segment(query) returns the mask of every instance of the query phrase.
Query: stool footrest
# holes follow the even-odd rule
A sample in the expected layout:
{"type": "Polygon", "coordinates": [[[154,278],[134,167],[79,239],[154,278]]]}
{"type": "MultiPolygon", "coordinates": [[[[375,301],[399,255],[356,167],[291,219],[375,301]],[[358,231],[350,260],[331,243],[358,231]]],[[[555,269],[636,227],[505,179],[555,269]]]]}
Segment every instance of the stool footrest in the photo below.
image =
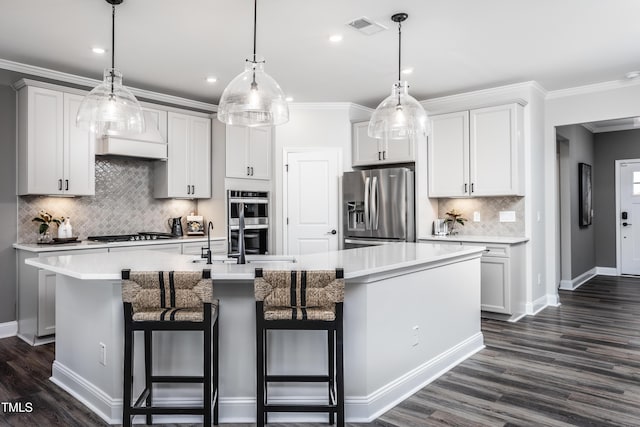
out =
{"type": "Polygon", "coordinates": [[[145,388],[138,398],[133,406],[134,408],[137,407],[141,407],[142,403],[146,400],[150,393],[150,389],[149,388],[145,388]]]}
{"type": "Polygon", "coordinates": [[[150,378],[151,382],[158,383],[204,383],[204,377],[200,376],[151,376],[150,378]]]}
{"type": "Polygon", "coordinates": [[[300,405],[296,404],[288,405],[277,404],[279,405],[271,404],[265,404],[264,407],[265,412],[326,412],[328,413],[337,411],[337,405],[300,405]]]}
{"type": "Polygon", "coordinates": [[[145,415],[149,414],[156,415],[172,415],[176,414],[185,415],[204,415],[206,409],[202,407],[184,408],[186,407],[158,407],[150,406],[152,407],[131,408],[130,412],[132,416],[133,415],[145,415]]]}
{"type": "Polygon", "coordinates": [[[328,382],[331,378],[327,375],[265,375],[265,382],[328,382]]]}

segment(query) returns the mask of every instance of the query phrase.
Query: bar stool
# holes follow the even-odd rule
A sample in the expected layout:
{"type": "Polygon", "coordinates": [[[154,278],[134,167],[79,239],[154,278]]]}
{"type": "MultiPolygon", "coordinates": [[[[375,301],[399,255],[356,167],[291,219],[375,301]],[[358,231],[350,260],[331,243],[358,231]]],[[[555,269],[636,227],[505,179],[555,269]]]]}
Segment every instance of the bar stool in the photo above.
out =
{"type": "Polygon", "coordinates": [[[131,426],[131,417],[137,415],[146,415],[146,425],[152,424],[152,415],[178,414],[203,415],[205,427],[211,425],[213,410],[213,424],[218,425],[218,301],[213,299],[213,284],[209,270],[177,272],[150,272],[122,270],[122,296],[124,308],[124,328],[125,332],[124,357],[123,426],[131,426]],[[204,342],[204,364],[202,376],[164,376],[154,375],[152,371],[152,351],[153,331],[202,331],[204,342]],[[153,385],[163,383],[203,383],[203,407],[153,406],[153,385]],[[134,331],[144,331],[144,346],[145,388],[132,406],[134,331]]]}
{"type": "Polygon", "coordinates": [[[335,416],[339,427],[344,427],[344,379],[343,356],[343,321],[344,277],[342,269],[323,271],[318,270],[310,271],[264,270],[259,268],[255,270],[254,290],[256,301],[257,401],[257,427],[263,427],[267,422],[267,412],[324,412],[329,414],[329,423],[334,424],[335,416]],[[328,367],[326,375],[270,375],[267,371],[267,330],[327,330],[328,367]],[[268,403],[268,386],[270,382],[276,383],[297,382],[326,382],[328,386],[328,405],[272,404],[268,403]]]}

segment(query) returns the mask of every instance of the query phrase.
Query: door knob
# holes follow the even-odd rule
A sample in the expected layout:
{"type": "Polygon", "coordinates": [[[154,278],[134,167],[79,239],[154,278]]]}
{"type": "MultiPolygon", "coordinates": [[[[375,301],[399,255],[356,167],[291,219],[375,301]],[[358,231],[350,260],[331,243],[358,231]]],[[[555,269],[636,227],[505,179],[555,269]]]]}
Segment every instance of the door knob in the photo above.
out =
{"type": "Polygon", "coordinates": [[[333,229],[330,231],[326,233],[329,234],[333,235],[337,234],[337,231],[334,229],[333,229]]]}
{"type": "Polygon", "coordinates": [[[622,224],[624,227],[629,226],[633,225],[632,224],[625,222],[622,223],[622,224]]]}

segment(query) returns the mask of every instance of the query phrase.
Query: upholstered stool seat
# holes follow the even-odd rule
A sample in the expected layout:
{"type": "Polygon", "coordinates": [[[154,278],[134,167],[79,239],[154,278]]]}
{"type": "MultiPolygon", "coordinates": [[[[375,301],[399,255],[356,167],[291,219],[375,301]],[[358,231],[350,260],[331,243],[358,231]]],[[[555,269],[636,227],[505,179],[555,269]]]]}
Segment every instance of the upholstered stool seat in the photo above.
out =
{"type": "Polygon", "coordinates": [[[211,425],[213,412],[213,424],[218,425],[218,301],[213,299],[213,284],[209,270],[177,272],[133,272],[129,270],[122,270],[123,286],[122,291],[125,331],[124,362],[123,426],[131,426],[132,416],[145,415],[147,424],[152,424],[152,414],[187,414],[204,415],[204,426],[211,425]],[[154,375],[152,369],[153,362],[152,347],[154,331],[203,331],[204,347],[204,363],[202,376],[178,376],[154,375]],[[170,407],[153,405],[153,385],[160,383],[199,383],[203,385],[203,407],[170,407]],[[133,345],[135,331],[144,331],[144,341],[145,389],[132,405],[133,369],[133,345]]]}
{"type": "Polygon", "coordinates": [[[257,427],[263,427],[267,422],[267,413],[272,412],[328,412],[330,425],[334,423],[336,416],[338,427],[344,427],[344,380],[343,357],[343,334],[342,315],[344,295],[343,269],[315,271],[292,271],[255,269],[254,291],[256,300],[257,376],[257,427]],[[268,343],[267,334],[268,330],[327,330],[327,373],[318,375],[276,375],[267,373],[268,343]],[[327,404],[294,404],[270,403],[268,397],[268,383],[327,383],[327,404]]]}

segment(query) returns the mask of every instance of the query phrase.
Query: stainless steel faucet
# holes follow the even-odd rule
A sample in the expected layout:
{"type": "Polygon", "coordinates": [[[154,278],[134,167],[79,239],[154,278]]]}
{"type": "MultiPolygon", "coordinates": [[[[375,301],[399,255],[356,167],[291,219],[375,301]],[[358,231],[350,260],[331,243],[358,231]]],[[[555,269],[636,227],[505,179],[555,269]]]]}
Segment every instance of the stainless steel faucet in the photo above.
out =
{"type": "Polygon", "coordinates": [[[244,203],[240,202],[238,205],[239,216],[238,239],[238,248],[239,256],[238,254],[237,264],[246,264],[246,258],[245,239],[244,235],[245,229],[245,224],[244,203]]]}
{"type": "Polygon", "coordinates": [[[211,247],[210,232],[214,227],[212,221],[208,221],[207,232],[207,246],[205,256],[207,260],[207,264],[212,264],[212,256],[211,247]]]}

